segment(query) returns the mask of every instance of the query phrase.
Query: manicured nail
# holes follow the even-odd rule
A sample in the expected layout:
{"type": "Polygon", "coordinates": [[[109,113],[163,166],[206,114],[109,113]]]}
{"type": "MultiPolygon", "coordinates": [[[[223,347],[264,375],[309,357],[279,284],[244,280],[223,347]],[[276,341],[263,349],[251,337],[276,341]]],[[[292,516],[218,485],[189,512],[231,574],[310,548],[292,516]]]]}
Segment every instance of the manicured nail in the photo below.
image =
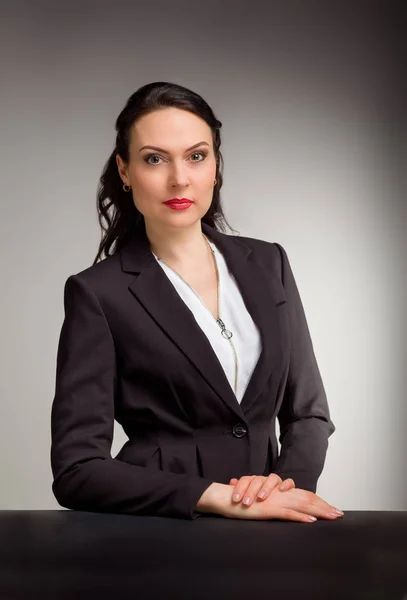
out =
{"type": "Polygon", "coordinates": [[[237,502],[238,501],[240,500],[241,495],[239,494],[234,494],[233,496],[233,500],[237,502]]]}
{"type": "Polygon", "coordinates": [[[247,505],[250,504],[251,498],[249,497],[245,497],[243,501],[243,504],[247,505]]]}
{"type": "Polygon", "coordinates": [[[344,514],[344,512],[338,509],[335,509],[335,512],[339,515],[343,516],[344,514]]]}
{"type": "Polygon", "coordinates": [[[263,498],[265,495],[266,493],[263,489],[258,495],[259,498],[263,498]]]}

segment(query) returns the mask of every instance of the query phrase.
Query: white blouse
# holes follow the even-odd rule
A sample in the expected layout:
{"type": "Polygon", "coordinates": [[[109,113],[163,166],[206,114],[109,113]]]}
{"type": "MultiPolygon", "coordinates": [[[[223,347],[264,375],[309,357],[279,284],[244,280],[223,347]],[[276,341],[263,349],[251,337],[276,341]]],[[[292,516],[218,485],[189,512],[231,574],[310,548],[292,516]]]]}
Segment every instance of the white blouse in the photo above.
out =
{"type": "Polygon", "coordinates": [[[227,330],[231,331],[233,335],[230,339],[223,337],[221,328],[210,310],[192,289],[176,272],[163,262],[154,254],[155,258],[166,274],[183,300],[192,312],[197,322],[207,337],[222,366],[233,391],[235,391],[235,374],[237,361],[237,381],[236,398],[240,404],[261,352],[261,340],[260,333],[250,314],[247,309],[233,275],[229,270],[223,255],[212,241],[206,238],[211,247],[214,251],[219,273],[219,317],[223,322],[227,330]],[[234,354],[233,346],[236,352],[236,359],[234,354]]]}

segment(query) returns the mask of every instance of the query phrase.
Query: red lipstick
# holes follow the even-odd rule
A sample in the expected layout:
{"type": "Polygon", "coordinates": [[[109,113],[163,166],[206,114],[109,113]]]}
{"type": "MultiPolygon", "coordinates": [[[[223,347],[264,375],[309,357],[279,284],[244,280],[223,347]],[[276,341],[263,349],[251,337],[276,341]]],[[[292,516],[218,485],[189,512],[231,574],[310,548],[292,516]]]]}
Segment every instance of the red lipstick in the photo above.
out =
{"type": "Polygon", "coordinates": [[[187,198],[173,198],[164,202],[164,205],[165,204],[171,208],[177,210],[183,210],[190,207],[193,203],[193,201],[187,198]]]}

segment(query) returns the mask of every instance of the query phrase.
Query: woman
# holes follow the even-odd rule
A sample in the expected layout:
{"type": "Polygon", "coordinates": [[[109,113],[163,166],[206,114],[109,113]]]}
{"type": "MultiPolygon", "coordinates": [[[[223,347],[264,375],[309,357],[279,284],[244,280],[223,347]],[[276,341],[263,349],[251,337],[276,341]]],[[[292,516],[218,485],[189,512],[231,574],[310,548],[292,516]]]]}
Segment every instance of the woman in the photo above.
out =
{"type": "Polygon", "coordinates": [[[99,221],[104,233],[93,266],[67,278],[64,291],[65,316],[58,346],[55,394],[51,416],[53,491],[60,505],[73,509],[195,519],[205,513],[245,519],[283,519],[306,522],[316,518],[337,519],[336,509],[314,493],[324,464],[328,438],[334,430],[303,310],[285,249],[279,244],[224,233],[225,218],[221,209],[222,161],[220,150],[220,123],[202,97],[179,85],[156,81],[139,89],[130,98],[116,121],[116,145],[105,167],[98,193],[99,221]],[[115,418],[121,424],[129,439],[114,459],[110,454],[115,418]],[[278,457],[274,419],[279,418],[281,451],[278,457]]]}

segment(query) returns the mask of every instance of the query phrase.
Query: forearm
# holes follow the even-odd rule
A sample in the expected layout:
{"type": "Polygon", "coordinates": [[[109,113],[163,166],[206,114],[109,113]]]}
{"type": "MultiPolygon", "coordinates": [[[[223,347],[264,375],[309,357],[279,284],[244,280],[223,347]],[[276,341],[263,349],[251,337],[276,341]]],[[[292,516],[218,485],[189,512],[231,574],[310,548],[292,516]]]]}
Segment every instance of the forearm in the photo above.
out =
{"type": "Polygon", "coordinates": [[[64,507],[75,510],[83,510],[159,516],[193,519],[199,516],[195,511],[197,499],[201,497],[204,490],[212,485],[213,480],[182,474],[160,471],[134,465],[112,458],[99,458],[85,461],[76,449],[72,449],[69,455],[64,456],[63,448],[56,443],[52,448],[52,463],[54,475],[53,492],[58,502],[64,507]],[[68,468],[68,461],[74,466],[68,468]]]}
{"type": "Polygon", "coordinates": [[[297,421],[285,426],[280,437],[281,447],[280,454],[272,470],[283,479],[292,478],[297,488],[304,489],[315,493],[318,479],[323,469],[328,445],[328,438],[332,431],[332,426],[322,419],[310,418],[297,421]]]}

